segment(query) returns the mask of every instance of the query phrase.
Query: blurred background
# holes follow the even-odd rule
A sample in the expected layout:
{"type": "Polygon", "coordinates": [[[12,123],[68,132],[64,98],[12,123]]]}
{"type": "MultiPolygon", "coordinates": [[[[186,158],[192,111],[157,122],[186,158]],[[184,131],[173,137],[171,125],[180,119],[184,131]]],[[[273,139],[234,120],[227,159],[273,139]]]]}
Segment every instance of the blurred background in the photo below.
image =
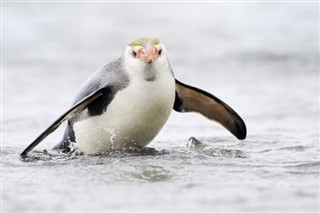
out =
{"type": "MultiPolygon", "coordinates": [[[[247,3],[242,2],[226,3],[166,3],[40,2],[2,2],[2,148],[2,208],[6,211],[99,211],[116,210],[139,211],[145,210],[214,211],[319,211],[319,206],[319,7],[318,3],[293,2],[247,3]],[[78,158],[74,161],[68,159],[28,162],[19,161],[19,153],[54,120],[70,106],[74,97],[84,80],[99,67],[120,56],[128,43],[140,37],[157,37],[165,44],[176,78],[183,82],[203,89],[215,95],[233,107],[244,119],[248,128],[248,139],[240,143],[224,129],[198,115],[173,113],[166,125],[158,136],[149,146],[160,150],[164,149],[170,154],[157,156],[117,158],[78,158]],[[191,150],[187,143],[189,137],[197,137],[207,145],[206,149],[191,150]],[[225,156],[221,150],[238,150],[247,157],[239,159],[237,155],[225,156]]],[[[61,127],[57,132],[38,147],[48,149],[59,141],[63,131],[61,127]]]]}

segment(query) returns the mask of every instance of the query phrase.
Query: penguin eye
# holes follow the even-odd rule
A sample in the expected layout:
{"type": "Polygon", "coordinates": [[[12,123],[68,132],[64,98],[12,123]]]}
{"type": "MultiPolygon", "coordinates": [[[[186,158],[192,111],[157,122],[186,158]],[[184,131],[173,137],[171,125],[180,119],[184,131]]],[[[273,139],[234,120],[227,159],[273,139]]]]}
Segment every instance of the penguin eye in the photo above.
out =
{"type": "Polygon", "coordinates": [[[132,52],[132,54],[135,58],[137,55],[137,51],[136,53],[133,49],[132,52]]]}
{"type": "Polygon", "coordinates": [[[159,57],[160,56],[162,52],[162,50],[161,48],[158,52],[159,57]]]}

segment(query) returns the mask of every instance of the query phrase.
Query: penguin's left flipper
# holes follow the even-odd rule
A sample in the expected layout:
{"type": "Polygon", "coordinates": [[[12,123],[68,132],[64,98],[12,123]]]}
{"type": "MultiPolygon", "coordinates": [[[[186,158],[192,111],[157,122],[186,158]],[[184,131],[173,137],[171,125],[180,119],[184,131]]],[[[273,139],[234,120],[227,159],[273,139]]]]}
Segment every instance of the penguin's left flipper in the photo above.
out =
{"type": "Polygon", "coordinates": [[[89,104],[107,92],[110,89],[108,87],[104,87],[92,92],[92,93],[76,103],[68,110],[63,114],[54,122],[42,133],[19,155],[22,157],[26,156],[28,152],[29,152],[50,134],[54,131],[66,120],[70,118],[78,113],[82,111],[89,106],[89,104]]]}
{"type": "Polygon", "coordinates": [[[218,98],[207,92],[197,88],[184,84],[177,80],[176,81],[176,96],[174,106],[174,110],[180,112],[197,112],[212,120],[214,120],[221,124],[235,136],[241,140],[245,139],[247,133],[246,126],[244,122],[240,116],[229,106],[218,98]]]}

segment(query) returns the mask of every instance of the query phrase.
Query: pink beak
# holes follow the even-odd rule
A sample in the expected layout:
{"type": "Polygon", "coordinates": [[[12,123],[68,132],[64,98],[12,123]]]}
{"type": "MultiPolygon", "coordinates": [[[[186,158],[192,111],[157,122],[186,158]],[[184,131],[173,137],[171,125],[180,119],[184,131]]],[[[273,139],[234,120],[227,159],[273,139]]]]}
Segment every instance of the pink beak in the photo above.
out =
{"type": "Polygon", "coordinates": [[[143,57],[145,58],[143,58],[145,62],[151,64],[155,58],[155,52],[153,47],[148,47],[146,48],[147,52],[147,54],[143,57]]]}
{"type": "Polygon", "coordinates": [[[154,57],[154,49],[150,47],[148,50],[148,58],[147,63],[152,63],[152,61],[154,57]]]}
{"type": "Polygon", "coordinates": [[[139,58],[140,58],[145,62],[149,64],[150,64],[158,57],[158,53],[155,48],[151,47],[147,47],[144,49],[140,49],[138,52],[136,57],[139,58]]]}

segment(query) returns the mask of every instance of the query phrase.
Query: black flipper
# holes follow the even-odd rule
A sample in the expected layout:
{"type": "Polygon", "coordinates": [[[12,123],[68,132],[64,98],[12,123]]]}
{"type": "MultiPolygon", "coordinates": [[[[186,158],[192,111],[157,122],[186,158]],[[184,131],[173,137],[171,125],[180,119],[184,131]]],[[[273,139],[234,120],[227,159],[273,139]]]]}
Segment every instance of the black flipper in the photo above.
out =
{"type": "Polygon", "coordinates": [[[76,103],[67,111],[63,114],[52,124],[42,133],[24,150],[21,154],[22,157],[27,155],[27,153],[33,149],[36,146],[51,133],[55,130],[66,120],[72,117],[86,108],[95,100],[106,93],[105,90],[106,90],[110,89],[105,87],[95,91],[81,100],[76,103]]]}
{"type": "Polygon", "coordinates": [[[216,121],[222,125],[232,133],[236,137],[241,140],[245,139],[247,133],[246,126],[244,122],[240,116],[229,106],[218,98],[207,92],[197,88],[184,84],[177,80],[176,81],[176,96],[174,106],[174,110],[181,112],[198,112],[210,119],[216,121]]]}

